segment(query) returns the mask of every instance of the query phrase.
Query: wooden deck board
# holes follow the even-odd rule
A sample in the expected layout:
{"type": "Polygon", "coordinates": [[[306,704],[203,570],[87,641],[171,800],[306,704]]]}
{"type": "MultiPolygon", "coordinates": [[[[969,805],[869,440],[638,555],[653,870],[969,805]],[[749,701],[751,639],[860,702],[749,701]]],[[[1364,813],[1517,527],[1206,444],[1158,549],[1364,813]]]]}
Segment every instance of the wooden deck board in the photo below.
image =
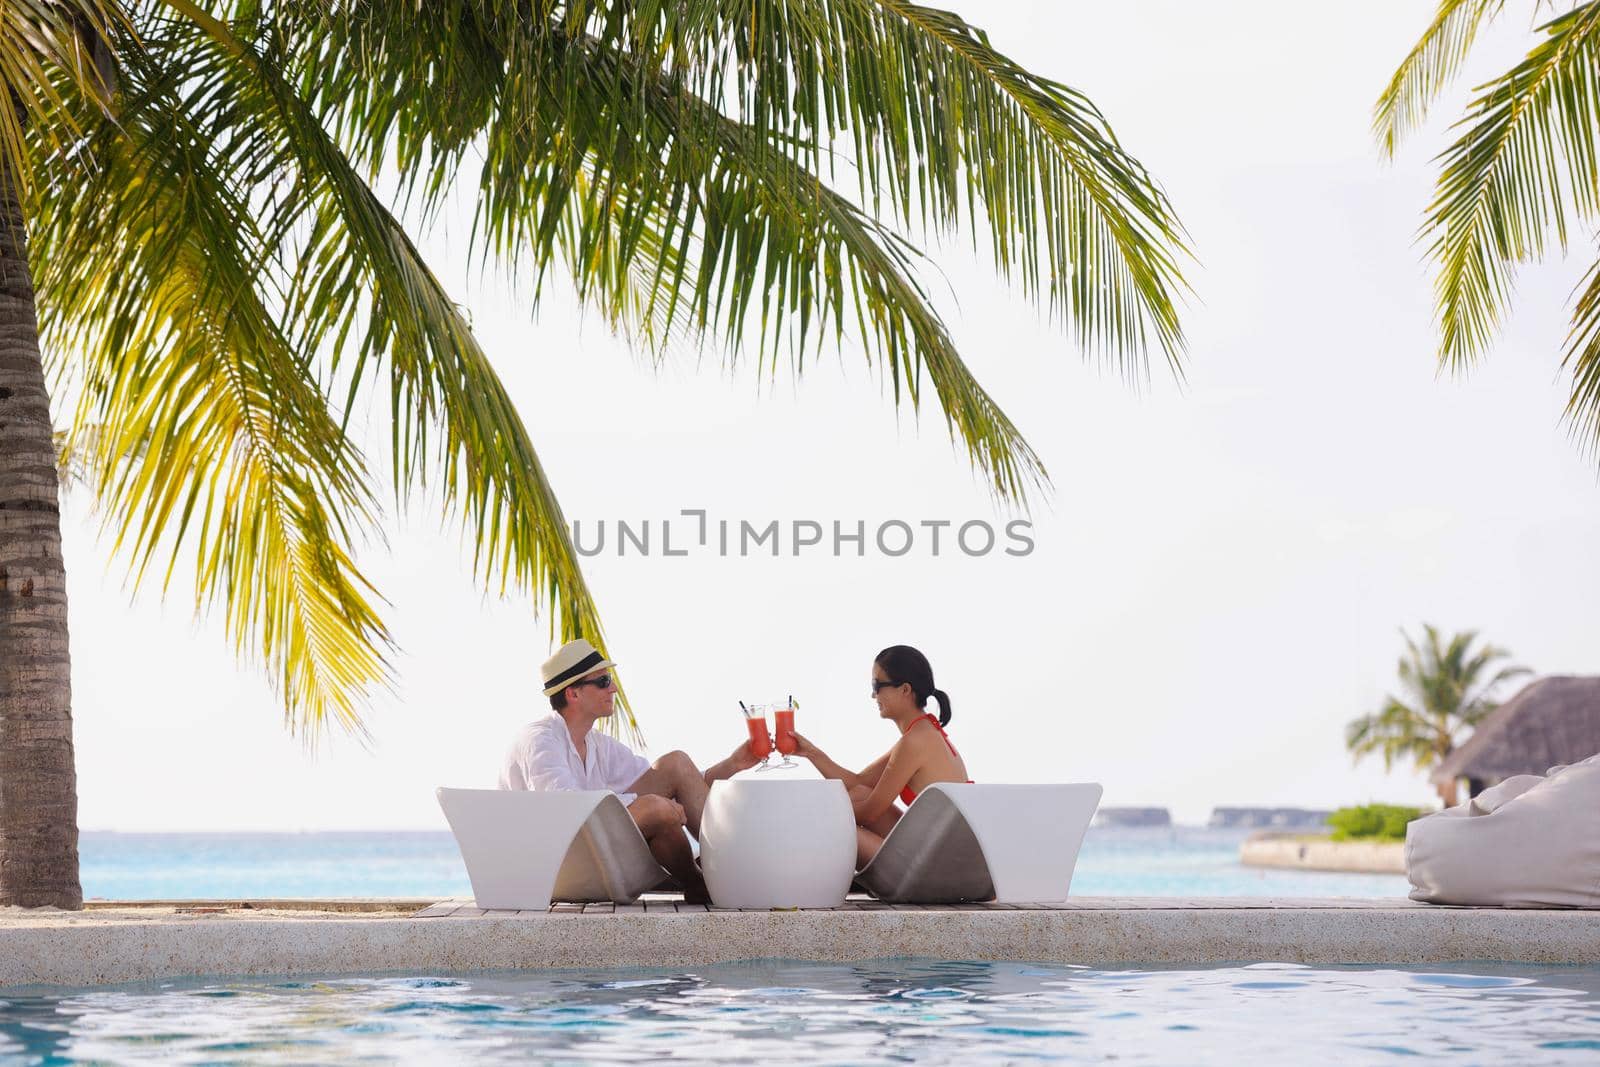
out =
{"type": "MultiPolygon", "coordinates": [[[[787,911],[825,911],[854,912],[891,910],[917,912],[1106,911],[1224,910],[1229,911],[1292,910],[1447,910],[1450,906],[1422,904],[1402,897],[1389,898],[1077,897],[1057,903],[1020,903],[978,902],[935,904],[906,904],[886,902],[854,893],[836,908],[776,909],[724,908],[714,905],[688,904],[677,894],[649,893],[632,904],[553,902],[548,913],[564,915],[715,913],[787,911]]],[[[505,909],[479,910],[471,898],[449,898],[431,904],[410,914],[414,918],[502,917],[521,913],[505,909]]]]}

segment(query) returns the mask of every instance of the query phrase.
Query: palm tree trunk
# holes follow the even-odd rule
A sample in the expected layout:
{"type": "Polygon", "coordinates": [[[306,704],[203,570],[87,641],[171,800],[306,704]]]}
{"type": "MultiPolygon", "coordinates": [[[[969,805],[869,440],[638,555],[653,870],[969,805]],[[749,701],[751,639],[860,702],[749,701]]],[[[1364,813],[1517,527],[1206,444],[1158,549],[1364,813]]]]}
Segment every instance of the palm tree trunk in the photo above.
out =
{"type": "MultiPolygon", "coordinates": [[[[1453,751],[1453,738],[1449,730],[1446,716],[1441,713],[1438,724],[1439,735],[1434,746],[1435,753],[1433,762],[1435,766],[1445,761],[1453,751]]],[[[1457,778],[1436,785],[1436,790],[1445,809],[1457,806],[1459,793],[1457,778]]]]}
{"type": "Polygon", "coordinates": [[[66,590],[61,544],[58,480],[49,406],[39,344],[35,300],[28,264],[24,212],[9,171],[0,167],[0,905],[82,907],[77,848],[77,805],[72,731],[66,590]]]}

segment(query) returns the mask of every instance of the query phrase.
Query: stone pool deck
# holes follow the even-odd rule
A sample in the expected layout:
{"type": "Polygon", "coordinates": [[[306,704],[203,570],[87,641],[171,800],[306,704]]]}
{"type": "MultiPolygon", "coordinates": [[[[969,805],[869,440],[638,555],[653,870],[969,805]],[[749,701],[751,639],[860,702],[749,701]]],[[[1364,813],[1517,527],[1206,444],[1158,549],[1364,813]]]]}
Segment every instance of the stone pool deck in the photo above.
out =
{"type": "Polygon", "coordinates": [[[843,962],[902,956],[1118,965],[1275,961],[1309,963],[1418,964],[1481,960],[1600,964],[1600,911],[1480,909],[1422,905],[1404,899],[1152,898],[1079,897],[1058,905],[891,905],[853,896],[841,908],[792,911],[738,911],[690,905],[667,895],[649,895],[636,905],[556,905],[544,912],[482,911],[466,900],[184,901],[89,905],[83,912],[0,908],[0,986],[41,985],[82,986],[196,976],[328,975],[390,971],[416,973],[552,967],[691,966],[764,957],[843,962]]]}

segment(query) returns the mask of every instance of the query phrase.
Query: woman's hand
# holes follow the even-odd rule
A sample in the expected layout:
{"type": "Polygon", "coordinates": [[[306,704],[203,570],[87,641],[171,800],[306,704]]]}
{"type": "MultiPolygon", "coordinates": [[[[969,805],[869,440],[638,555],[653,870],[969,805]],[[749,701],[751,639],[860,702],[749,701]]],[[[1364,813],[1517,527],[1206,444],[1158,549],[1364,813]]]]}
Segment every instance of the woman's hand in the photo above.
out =
{"type": "Polygon", "coordinates": [[[795,754],[812,761],[822,751],[797,732],[790,731],[796,746],[795,754]]]}
{"type": "Polygon", "coordinates": [[[848,788],[857,783],[859,777],[836,763],[817,746],[799,733],[792,733],[796,746],[795,755],[808,759],[823,778],[842,781],[848,788]]]}

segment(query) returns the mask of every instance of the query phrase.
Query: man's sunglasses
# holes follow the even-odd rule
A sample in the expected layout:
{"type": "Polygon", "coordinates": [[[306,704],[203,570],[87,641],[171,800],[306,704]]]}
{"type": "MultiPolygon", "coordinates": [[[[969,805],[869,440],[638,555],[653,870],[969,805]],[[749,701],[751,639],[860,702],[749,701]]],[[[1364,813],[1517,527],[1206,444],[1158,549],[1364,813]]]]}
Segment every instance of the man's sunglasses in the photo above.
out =
{"type": "Polygon", "coordinates": [[[612,688],[613,684],[613,677],[608,673],[573,683],[574,687],[591,686],[604,690],[612,688]]]}
{"type": "Polygon", "coordinates": [[[905,683],[901,681],[887,681],[871,680],[871,685],[872,695],[875,697],[881,689],[896,687],[905,683]]]}

